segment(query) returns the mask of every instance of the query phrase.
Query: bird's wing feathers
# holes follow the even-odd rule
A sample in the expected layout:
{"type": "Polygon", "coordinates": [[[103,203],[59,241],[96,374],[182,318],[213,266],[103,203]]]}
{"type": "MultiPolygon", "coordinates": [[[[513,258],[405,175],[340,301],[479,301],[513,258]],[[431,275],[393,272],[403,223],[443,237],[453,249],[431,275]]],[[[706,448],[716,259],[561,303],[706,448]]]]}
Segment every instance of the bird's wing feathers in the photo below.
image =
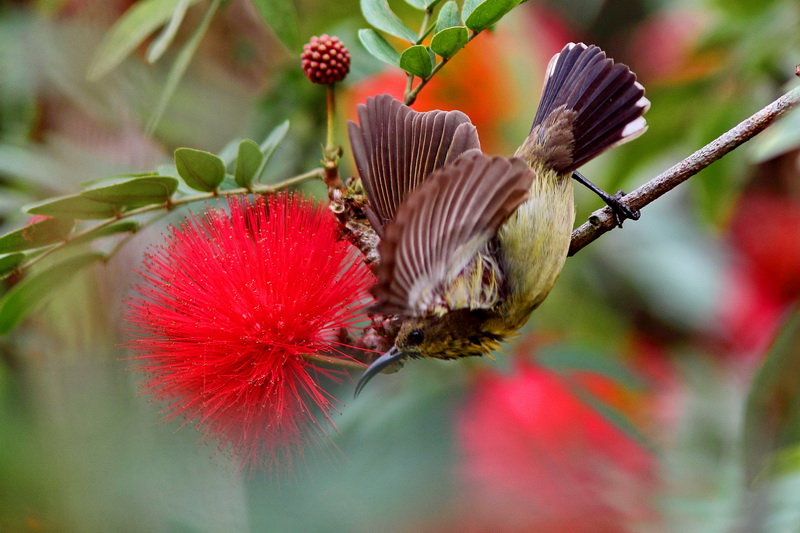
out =
{"type": "Polygon", "coordinates": [[[488,308],[496,304],[502,289],[502,270],[490,250],[491,242],[499,228],[528,197],[534,174],[523,160],[516,158],[489,157],[477,151],[471,151],[450,164],[434,172],[399,208],[394,219],[387,227],[380,245],[381,263],[376,270],[378,281],[373,290],[377,300],[375,307],[382,312],[407,316],[438,314],[462,308],[488,308]]]}
{"type": "Polygon", "coordinates": [[[370,204],[369,219],[378,232],[382,232],[382,227],[394,217],[398,207],[408,194],[415,189],[435,170],[456,159],[465,152],[480,147],[475,128],[464,113],[457,111],[440,111],[418,112],[411,109],[389,95],[383,95],[367,99],[366,104],[359,105],[358,111],[359,123],[349,122],[348,127],[354,158],[370,204]]]}

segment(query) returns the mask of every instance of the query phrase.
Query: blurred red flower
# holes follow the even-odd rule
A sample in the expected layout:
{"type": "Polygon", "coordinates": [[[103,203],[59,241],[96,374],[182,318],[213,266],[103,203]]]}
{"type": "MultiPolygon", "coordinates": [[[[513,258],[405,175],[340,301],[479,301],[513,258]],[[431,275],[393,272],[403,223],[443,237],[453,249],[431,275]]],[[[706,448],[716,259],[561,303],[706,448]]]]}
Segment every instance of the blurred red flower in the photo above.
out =
{"type": "Polygon", "coordinates": [[[461,472],[467,493],[468,511],[476,523],[491,524],[492,531],[524,531],[597,532],[626,530],[625,525],[640,524],[654,519],[647,500],[653,480],[654,459],[642,447],[578,398],[571,386],[580,386],[606,402],[619,403],[629,393],[616,383],[602,376],[585,373],[575,373],[570,384],[558,375],[520,359],[512,376],[486,371],[480,378],[458,419],[458,435],[463,447],[461,472]]]}
{"type": "Polygon", "coordinates": [[[167,420],[183,417],[187,423],[194,422],[204,435],[203,441],[219,440],[220,449],[227,449],[247,467],[285,463],[303,447],[305,428],[320,428],[313,412],[318,411],[329,421],[333,398],[320,387],[319,376],[336,377],[337,372],[317,366],[303,357],[308,354],[328,353],[335,357],[340,330],[351,328],[366,317],[365,308],[371,301],[367,291],[374,279],[354,246],[338,239],[337,221],[325,208],[296,196],[281,195],[265,201],[261,196],[253,203],[245,199],[229,199],[230,214],[213,209],[203,218],[192,216],[178,229],[173,228],[166,244],[147,254],[142,274],[145,282],[137,287],[138,295],[129,300],[128,318],[135,338],[129,343],[143,363],[139,370],[149,376],[142,386],[145,392],[166,403],[167,420]]]}
{"type": "Polygon", "coordinates": [[[720,305],[721,335],[724,349],[737,355],[751,355],[760,356],[765,353],[784,318],[788,307],[800,297],[800,204],[790,199],[759,193],[750,193],[741,199],[730,229],[730,244],[740,260],[732,262],[728,274],[729,280],[720,305]]]}

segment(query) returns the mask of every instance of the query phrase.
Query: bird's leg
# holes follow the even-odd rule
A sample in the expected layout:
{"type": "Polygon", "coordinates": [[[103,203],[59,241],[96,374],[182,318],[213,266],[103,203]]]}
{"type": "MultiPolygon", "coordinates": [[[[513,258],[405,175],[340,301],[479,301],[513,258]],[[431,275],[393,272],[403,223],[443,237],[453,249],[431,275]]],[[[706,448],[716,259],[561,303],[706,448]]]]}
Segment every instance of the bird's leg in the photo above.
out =
{"type": "Polygon", "coordinates": [[[632,209],[620,201],[626,194],[621,190],[617,191],[613,196],[610,195],[595,185],[584,176],[577,171],[573,171],[572,178],[587,187],[601,198],[612,210],[615,216],[617,226],[622,228],[622,223],[624,219],[639,220],[641,211],[632,209]]]}

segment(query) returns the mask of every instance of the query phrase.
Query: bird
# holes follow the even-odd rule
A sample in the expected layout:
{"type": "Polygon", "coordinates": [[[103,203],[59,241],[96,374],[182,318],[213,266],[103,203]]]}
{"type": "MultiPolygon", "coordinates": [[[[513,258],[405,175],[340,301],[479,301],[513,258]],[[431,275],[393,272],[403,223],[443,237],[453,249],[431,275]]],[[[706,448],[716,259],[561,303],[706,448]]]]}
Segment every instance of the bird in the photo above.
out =
{"type": "Polygon", "coordinates": [[[541,98],[528,135],[512,157],[484,155],[474,126],[462,111],[415,111],[389,95],[374,96],[358,106],[358,122],[350,121],[347,126],[354,159],[367,200],[366,217],[380,238],[372,312],[399,317],[400,327],[392,347],[368,366],[355,388],[356,396],[373,376],[417,358],[454,359],[489,354],[519,330],[552,289],[564,265],[575,220],[573,178],[594,190],[612,207],[620,225],[623,218],[638,218],[638,214],[621,203],[621,191],[611,196],[592,184],[576,170],[604,151],[640,136],[648,127],[643,116],[650,107],[644,88],[626,65],[612,61],[598,46],[571,42],[551,58],[546,71],[541,98]]]}

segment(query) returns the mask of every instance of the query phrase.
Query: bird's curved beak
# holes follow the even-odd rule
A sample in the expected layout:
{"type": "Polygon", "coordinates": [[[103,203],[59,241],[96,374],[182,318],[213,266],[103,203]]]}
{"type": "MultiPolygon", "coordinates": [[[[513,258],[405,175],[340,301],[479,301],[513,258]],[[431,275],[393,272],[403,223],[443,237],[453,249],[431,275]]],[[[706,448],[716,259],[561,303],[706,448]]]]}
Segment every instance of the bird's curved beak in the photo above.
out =
{"type": "Polygon", "coordinates": [[[373,362],[365,371],[361,377],[355,389],[354,397],[358,396],[365,385],[370,380],[376,375],[380,373],[385,369],[405,358],[405,354],[396,347],[392,347],[392,348],[373,362]]]}

